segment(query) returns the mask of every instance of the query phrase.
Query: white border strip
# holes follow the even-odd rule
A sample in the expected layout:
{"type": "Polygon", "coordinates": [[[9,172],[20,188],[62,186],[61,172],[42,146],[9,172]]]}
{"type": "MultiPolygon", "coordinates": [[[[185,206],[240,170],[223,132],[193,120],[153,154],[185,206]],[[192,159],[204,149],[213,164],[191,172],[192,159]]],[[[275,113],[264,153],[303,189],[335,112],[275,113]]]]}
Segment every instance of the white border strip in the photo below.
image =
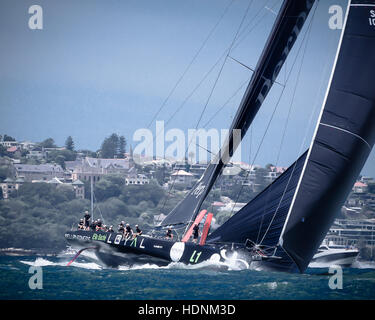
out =
{"type": "Polygon", "coordinates": [[[339,43],[337,49],[335,58],[330,77],[329,82],[322,105],[319,117],[310,146],[305,161],[294,195],[289,209],[288,214],[279,238],[279,245],[282,246],[283,244],[283,237],[287,223],[288,223],[296,198],[305,172],[310,155],[311,155],[312,147],[314,143],[320,124],[323,113],[330,90],[333,77],[335,71],[338,58],[340,51],[343,38],[345,32],[348,15],[350,10],[349,9],[351,5],[351,0],[348,0],[348,4],[346,10],[345,18],[343,27],[341,33],[339,43]]]}

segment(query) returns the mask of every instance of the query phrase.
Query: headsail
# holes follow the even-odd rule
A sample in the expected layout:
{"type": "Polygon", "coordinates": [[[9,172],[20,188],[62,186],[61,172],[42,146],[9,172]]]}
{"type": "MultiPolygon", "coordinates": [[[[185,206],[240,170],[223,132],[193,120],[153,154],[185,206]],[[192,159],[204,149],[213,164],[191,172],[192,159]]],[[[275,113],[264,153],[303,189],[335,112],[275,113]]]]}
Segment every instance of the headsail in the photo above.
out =
{"type": "Polygon", "coordinates": [[[295,191],[300,177],[307,153],[306,151],[302,156],[271,184],[239,211],[235,214],[217,229],[209,235],[207,242],[225,242],[244,243],[248,240],[254,243],[264,245],[270,247],[276,247],[295,191]]]}
{"type": "Polygon", "coordinates": [[[354,0],[349,2],[346,12],[345,25],[342,32],[334,65],[319,121],[304,166],[280,241],[281,246],[294,261],[302,273],[305,269],[328,231],[337,213],[343,204],[362,168],[375,142],[375,92],[373,83],[375,72],[375,26],[372,22],[375,15],[375,1],[354,0]]]}
{"type": "Polygon", "coordinates": [[[266,44],[258,62],[254,72],[229,131],[229,135],[221,150],[214,160],[208,167],[200,179],[185,198],[176,206],[162,222],[161,225],[169,225],[185,223],[192,221],[198,212],[201,205],[214,184],[224,165],[234,153],[241,139],[235,139],[233,132],[237,129],[241,130],[241,138],[244,136],[262,104],[278,75],[302,28],[313,5],[315,0],[284,0],[266,44]]]}

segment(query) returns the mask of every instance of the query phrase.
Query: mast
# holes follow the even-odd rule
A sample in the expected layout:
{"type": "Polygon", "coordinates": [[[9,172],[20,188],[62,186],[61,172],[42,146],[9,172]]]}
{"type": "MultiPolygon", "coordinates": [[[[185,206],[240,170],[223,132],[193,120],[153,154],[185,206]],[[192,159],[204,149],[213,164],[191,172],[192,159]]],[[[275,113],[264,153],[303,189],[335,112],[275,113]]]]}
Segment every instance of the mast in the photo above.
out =
{"type": "Polygon", "coordinates": [[[90,179],[90,186],[91,198],[90,202],[91,206],[90,207],[91,213],[91,217],[92,221],[94,221],[94,217],[93,215],[94,211],[93,200],[93,178],[91,174],[90,179]]]}
{"type": "Polygon", "coordinates": [[[221,171],[224,165],[229,161],[252,122],[276,79],[303,26],[313,5],[316,0],[284,0],[273,27],[253,74],[230,128],[229,134],[223,146],[214,160],[207,168],[203,175],[189,193],[169,214],[160,224],[164,226],[168,225],[189,223],[193,220],[199,211],[201,205],[208,194],[221,171]],[[240,138],[234,135],[235,130],[240,130],[241,134],[240,138]]]}
{"type": "Polygon", "coordinates": [[[346,12],[345,20],[334,64],[322,108],[312,141],[302,171],[279,241],[281,246],[302,272],[306,269],[311,259],[326,235],[335,218],[345,201],[369,154],[375,142],[375,91],[373,85],[373,79],[375,72],[375,27],[371,22],[371,16],[375,14],[375,0],[349,0],[346,12]]]}

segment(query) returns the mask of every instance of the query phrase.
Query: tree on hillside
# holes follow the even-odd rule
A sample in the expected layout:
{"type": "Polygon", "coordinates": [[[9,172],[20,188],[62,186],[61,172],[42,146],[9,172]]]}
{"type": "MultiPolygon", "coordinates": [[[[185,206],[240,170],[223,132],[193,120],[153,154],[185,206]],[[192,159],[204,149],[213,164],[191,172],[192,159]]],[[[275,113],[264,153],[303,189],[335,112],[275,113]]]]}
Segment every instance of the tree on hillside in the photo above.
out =
{"type": "Polygon", "coordinates": [[[2,145],[0,145],[0,156],[2,157],[8,155],[7,150],[7,148],[2,145]]]}
{"type": "Polygon", "coordinates": [[[105,138],[101,146],[101,157],[106,158],[124,158],[124,154],[126,150],[126,140],[124,136],[118,136],[118,135],[114,133],[109,136],[109,137],[105,138]]]}
{"type": "Polygon", "coordinates": [[[64,156],[60,155],[59,154],[56,158],[55,162],[61,166],[65,171],[66,168],[65,164],[65,160],[64,156]]]}
{"type": "MultiPolygon", "coordinates": [[[[8,177],[12,177],[12,169],[11,165],[3,164],[1,164],[0,167],[0,181],[2,181],[6,179],[8,177]]],[[[0,192],[1,194],[1,190],[0,192]]]]}
{"type": "Polygon", "coordinates": [[[71,188],[64,185],[60,186],[57,186],[53,184],[43,183],[31,183],[27,182],[20,186],[17,193],[12,193],[11,198],[15,197],[33,207],[39,206],[39,205],[47,203],[48,207],[52,207],[58,204],[66,201],[70,201],[75,199],[75,193],[71,188]]]}
{"type": "Polygon", "coordinates": [[[12,137],[7,135],[8,134],[4,134],[3,139],[3,141],[16,141],[16,139],[12,137]]]}
{"type": "Polygon", "coordinates": [[[84,150],[79,150],[79,152],[80,152],[86,156],[88,157],[97,158],[97,152],[91,151],[92,150],[82,149],[84,150]]]}
{"type": "Polygon", "coordinates": [[[120,199],[127,204],[136,205],[143,201],[149,201],[156,207],[160,201],[165,195],[165,191],[156,183],[149,183],[151,184],[139,185],[128,185],[123,187],[121,193],[120,199]]]}
{"type": "Polygon", "coordinates": [[[71,136],[68,136],[68,137],[65,142],[65,146],[67,150],[74,151],[74,144],[73,140],[71,136]]]}
{"type": "Polygon", "coordinates": [[[109,137],[105,138],[101,146],[101,157],[104,158],[114,158],[114,157],[117,153],[118,140],[118,136],[115,134],[113,134],[109,137]]]}
{"type": "Polygon", "coordinates": [[[127,144],[126,140],[124,136],[120,136],[119,139],[119,152],[118,157],[120,158],[124,158],[124,153],[126,152],[126,148],[127,144]]]}
{"type": "Polygon", "coordinates": [[[56,148],[55,142],[54,139],[50,138],[48,138],[46,139],[39,144],[41,147],[46,148],[56,148]]]}
{"type": "MultiPolygon", "coordinates": [[[[68,150],[54,150],[50,152],[49,151],[47,161],[50,162],[55,162],[61,165],[62,162],[69,161],[73,161],[75,160],[77,156],[76,152],[68,150]]],[[[61,166],[64,168],[64,165],[61,166]]]]}

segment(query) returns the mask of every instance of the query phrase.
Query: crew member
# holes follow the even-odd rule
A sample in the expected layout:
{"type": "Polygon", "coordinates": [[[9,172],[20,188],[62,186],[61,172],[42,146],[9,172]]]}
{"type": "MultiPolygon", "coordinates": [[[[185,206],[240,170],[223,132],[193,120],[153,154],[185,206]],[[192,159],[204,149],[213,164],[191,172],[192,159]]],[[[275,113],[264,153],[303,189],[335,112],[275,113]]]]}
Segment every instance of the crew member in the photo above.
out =
{"type": "Polygon", "coordinates": [[[112,224],[108,229],[107,232],[114,232],[112,224]]]}
{"type": "Polygon", "coordinates": [[[196,243],[197,243],[198,238],[200,234],[199,228],[198,224],[195,224],[193,228],[193,242],[196,243]]]}
{"type": "Polygon", "coordinates": [[[123,233],[125,232],[125,222],[123,221],[122,220],[118,227],[118,232],[123,233]]]}
{"type": "Polygon", "coordinates": [[[142,230],[140,229],[138,225],[135,225],[135,232],[134,237],[135,237],[142,234],[142,230]]]}
{"type": "Polygon", "coordinates": [[[78,230],[84,230],[84,220],[82,219],[80,219],[80,222],[78,224],[78,230]]]}
{"type": "Polygon", "coordinates": [[[91,230],[96,231],[97,223],[96,219],[95,221],[92,222],[90,226],[91,230]]]}
{"type": "Polygon", "coordinates": [[[167,239],[171,239],[172,241],[173,238],[172,229],[169,227],[166,232],[166,237],[167,239]]]}
{"type": "Polygon", "coordinates": [[[96,229],[97,231],[101,231],[102,229],[102,223],[101,219],[99,219],[97,220],[96,229]]]}
{"type": "Polygon", "coordinates": [[[89,230],[90,222],[91,215],[90,215],[88,211],[85,211],[84,218],[84,225],[86,230],[89,230]]]}
{"type": "Polygon", "coordinates": [[[129,224],[127,223],[125,228],[125,232],[124,236],[125,238],[129,238],[133,235],[133,231],[129,224]]]}

